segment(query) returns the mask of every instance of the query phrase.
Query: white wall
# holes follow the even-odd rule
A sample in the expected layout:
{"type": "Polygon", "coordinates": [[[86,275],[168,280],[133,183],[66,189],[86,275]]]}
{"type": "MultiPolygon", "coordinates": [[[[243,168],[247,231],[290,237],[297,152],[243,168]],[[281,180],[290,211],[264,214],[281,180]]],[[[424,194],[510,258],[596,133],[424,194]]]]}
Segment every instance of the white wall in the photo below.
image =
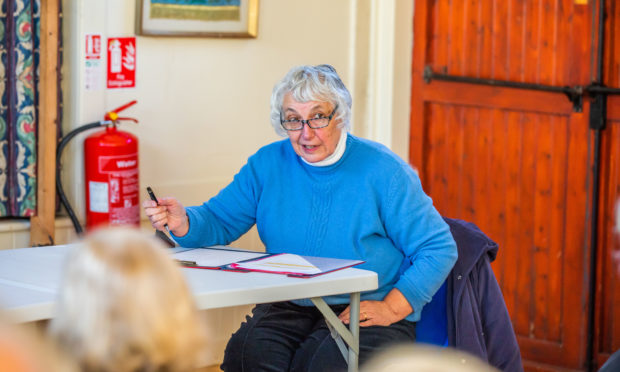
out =
{"type": "MultiPolygon", "coordinates": [[[[84,89],[84,43],[86,34],[98,33],[105,37],[135,36],[135,0],[63,0],[64,63],[63,68],[64,113],[62,126],[65,133],[80,125],[102,119],[105,112],[136,98],[139,104],[122,113],[138,118],[141,124],[123,124],[121,129],[137,134],[140,142],[140,181],[142,190],[150,184],[159,196],[174,195],[187,205],[202,203],[228,183],[250,155],[264,145],[278,139],[269,123],[269,100],[273,85],[294,65],[328,63],[336,68],[353,95],[353,134],[383,142],[406,160],[408,152],[413,0],[260,0],[258,37],[254,39],[236,39],[137,37],[137,88],[90,91],[84,89]]],[[[80,218],[84,222],[83,139],[86,134],[77,137],[65,151],[63,158],[63,180],[68,196],[80,218]]],[[[212,326],[211,345],[206,361],[209,365],[220,362],[225,342],[249,308],[245,307],[223,311],[213,310],[205,314],[212,326]]],[[[24,247],[28,241],[28,222],[0,222],[0,247],[5,248],[24,247]]],[[[76,238],[66,217],[57,219],[56,243],[65,243],[76,238]]],[[[243,248],[260,250],[262,246],[254,229],[233,245],[243,248]]]]}

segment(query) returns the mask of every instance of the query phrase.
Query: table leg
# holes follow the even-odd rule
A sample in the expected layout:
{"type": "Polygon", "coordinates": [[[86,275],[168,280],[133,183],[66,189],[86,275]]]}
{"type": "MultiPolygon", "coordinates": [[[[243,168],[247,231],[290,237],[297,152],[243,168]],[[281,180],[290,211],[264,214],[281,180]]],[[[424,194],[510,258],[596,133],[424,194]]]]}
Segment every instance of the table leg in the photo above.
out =
{"type": "Polygon", "coordinates": [[[349,372],[353,371],[357,371],[358,367],[359,336],[359,326],[360,304],[360,292],[350,293],[350,318],[349,329],[352,335],[354,345],[349,345],[348,368],[349,372]],[[354,352],[351,346],[358,351],[354,352]]]}
{"type": "Polygon", "coordinates": [[[348,364],[348,372],[356,372],[358,368],[359,340],[359,321],[360,299],[360,292],[350,293],[350,316],[349,329],[339,320],[337,316],[325,302],[321,297],[315,297],[310,299],[324,316],[335,340],[348,364]],[[348,347],[348,353],[344,346],[343,339],[348,347]]]}

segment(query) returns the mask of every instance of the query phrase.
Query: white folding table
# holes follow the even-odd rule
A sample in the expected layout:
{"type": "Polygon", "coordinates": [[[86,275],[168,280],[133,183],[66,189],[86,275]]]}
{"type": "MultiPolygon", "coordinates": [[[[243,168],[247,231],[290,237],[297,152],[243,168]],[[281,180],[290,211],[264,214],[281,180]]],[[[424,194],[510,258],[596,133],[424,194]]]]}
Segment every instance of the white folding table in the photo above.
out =
{"type": "MultiPolygon", "coordinates": [[[[348,268],[312,278],[295,278],[275,274],[230,272],[215,270],[185,268],[183,270],[193,293],[199,310],[309,298],[323,314],[348,364],[349,371],[356,371],[358,364],[359,342],[359,314],[360,292],[376,289],[378,285],[377,276],[374,272],[352,268],[348,268]],[[351,314],[348,330],[323,300],[322,296],[350,294],[351,314]]],[[[0,305],[10,317],[18,322],[26,322],[53,318],[55,302],[60,284],[64,259],[71,245],[0,250],[0,305]]]]}

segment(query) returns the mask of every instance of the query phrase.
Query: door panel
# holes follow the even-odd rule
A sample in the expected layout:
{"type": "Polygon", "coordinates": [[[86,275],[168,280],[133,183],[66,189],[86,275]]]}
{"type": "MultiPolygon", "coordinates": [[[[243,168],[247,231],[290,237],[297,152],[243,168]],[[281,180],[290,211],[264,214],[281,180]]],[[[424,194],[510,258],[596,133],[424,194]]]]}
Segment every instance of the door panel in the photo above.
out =
{"type": "MultiPolygon", "coordinates": [[[[605,160],[602,169],[601,194],[601,203],[598,250],[599,256],[598,268],[597,272],[598,276],[597,297],[596,341],[597,360],[599,367],[615,351],[620,349],[620,274],[619,270],[620,262],[612,260],[612,252],[620,252],[620,236],[614,231],[615,223],[615,210],[616,204],[620,199],[620,111],[617,116],[610,112],[608,118],[607,127],[602,142],[602,156],[605,160]]],[[[609,99],[608,104],[614,104],[620,108],[620,98],[609,99]]]]}
{"type": "MultiPolygon", "coordinates": [[[[618,269],[620,262],[613,262],[612,253],[620,251],[620,236],[614,232],[615,206],[620,198],[620,95],[608,96],[607,107],[607,129],[603,131],[601,151],[601,182],[600,193],[601,197],[599,217],[597,283],[595,333],[595,350],[599,367],[615,350],[620,350],[620,273],[618,269]]],[[[606,12],[604,62],[603,78],[606,86],[620,89],[620,3],[616,1],[606,1],[606,12]]]]}
{"type": "Polygon", "coordinates": [[[524,1],[474,0],[470,1],[416,0],[414,20],[414,39],[410,157],[411,163],[419,169],[424,187],[442,214],[474,222],[500,246],[498,258],[492,266],[503,290],[527,370],[552,370],[556,367],[579,370],[586,367],[587,317],[589,306],[589,239],[591,187],[592,135],[588,128],[589,102],[585,99],[582,112],[576,112],[565,94],[440,81],[425,82],[422,75],[426,67],[443,74],[559,86],[589,85],[592,74],[592,24],[594,3],[579,5],[573,0],[532,0],[524,1]]]}
{"type": "MultiPolygon", "coordinates": [[[[574,0],[539,0],[517,1],[482,0],[462,1],[437,0],[433,1],[417,1],[415,18],[421,21],[414,26],[422,26],[425,35],[424,42],[426,49],[420,51],[424,56],[424,62],[450,74],[506,80],[564,85],[589,77],[591,36],[591,15],[592,5],[577,5],[574,0]]],[[[414,33],[417,43],[424,35],[414,33]]]]}
{"type": "Polygon", "coordinates": [[[425,105],[427,156],[424,166],[420,167],[425,189],[431,195],[438,210],[444,215],[472,221],[500,245],[500,253],[493,267],[503,292],[525,358],[556,365],[577,366],[583,362],[579,353],[585,333],[587,280],[584,276],[587,261],[584,240],[587,236],[584,228],[588,203],[588,182],[583,177],[587,172],[588,147],[583,139],[588,137],[587,123],[583,121],[584,113],[571,122],[571,116],[430,102],[425,105]],[[568,216],[577,223],[568,225],[568,216]]]}

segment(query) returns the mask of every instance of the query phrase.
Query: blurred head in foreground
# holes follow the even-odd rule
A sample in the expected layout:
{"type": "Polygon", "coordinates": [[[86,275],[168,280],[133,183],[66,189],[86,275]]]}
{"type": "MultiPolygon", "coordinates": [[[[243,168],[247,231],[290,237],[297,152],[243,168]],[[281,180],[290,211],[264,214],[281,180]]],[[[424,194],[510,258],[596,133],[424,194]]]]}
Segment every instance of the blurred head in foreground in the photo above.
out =
{"type": "Polygon", "coordinates": [[[499,372],[498,370],[487,364],[476,357],[466,353],[449,348],[444,348],[418,344],[401,345],[390,348],[378,354],[361,367],[361,372],[452,372],[456,371],[463,372],[499,372]]]}
{"type": "Polygon", "coordinates": [[[63,349],[73,357],[83,370],[103,372],[112,371],[183,371],[195,368],[199,353],[204,345],[204,331],[192,297],[182,273],[160,243],[136,230],[120,228],[98,230],[81,243],[69,256],[67,260],[55,318],[50,322],[50,333],[63,349]]]}

